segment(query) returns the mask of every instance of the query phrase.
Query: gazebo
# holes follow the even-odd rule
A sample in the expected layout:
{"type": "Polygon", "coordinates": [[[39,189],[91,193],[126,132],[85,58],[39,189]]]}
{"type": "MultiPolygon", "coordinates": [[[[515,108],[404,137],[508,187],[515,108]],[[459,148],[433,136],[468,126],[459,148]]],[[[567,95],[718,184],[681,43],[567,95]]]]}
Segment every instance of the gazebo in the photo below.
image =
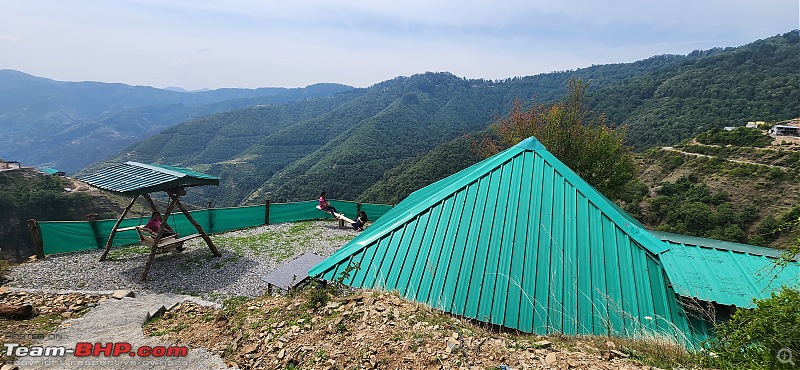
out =
{"type": "Polygon", "coordinates": [[[120,224],[140,195],[144,198],[154,212],[158,211],[155,203],[151,197],[151,193],[163,191],[168,195],[170,201],[163,215],[163,221],[159,230],[149,243],[151,248],[144,270],[141,275],[141,280],[145,280],[157,252],[174,248],[180,248],[183,242],[201,236],[215,257],[220,257],[221,253],[217,249],[210,238],[193,218],[179,199],[185,194],[185,188],[189,187],[206,185],[219,186],[219,178],[190,170],[186,168],[156,164],[147,164],[129,161],[122,164],[116,165],[79,178],[83,182],[100,189],[121,195],[131,200],[113,227],[111,231],[103,252],[99,260],[104,261],[109,253],[113,240],[120,224]],[[196,229],[198,233],[176,238],[162,238],[170,215],[176,206],[196,229]]]}

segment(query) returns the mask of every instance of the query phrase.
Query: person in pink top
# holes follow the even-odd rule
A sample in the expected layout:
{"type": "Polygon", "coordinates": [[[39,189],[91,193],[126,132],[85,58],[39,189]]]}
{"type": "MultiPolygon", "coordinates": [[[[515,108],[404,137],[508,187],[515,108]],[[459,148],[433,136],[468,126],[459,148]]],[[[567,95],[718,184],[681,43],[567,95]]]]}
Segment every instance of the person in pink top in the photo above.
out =
{"type": "MultiPolygon", "coordinates": [[[[161,226],[162,222],[161,215],[157,210],[152,213],[151,219],[145,224],[144,228],[148,230],[153,234],[156,234],[161,226]]],[[[176,234],[169,226],[168,224],[164,224],[165,229],[163,233],[162,237],[166,237],[171,236],[176,234]]]]}
{"type": "Polygon", "coordinates": [[[336,209],[330,205],[326,198],[326,192],[323,191],[320,196],[319,199],[319,205],[320,209],[324,211],[329,212],[336,218],[336,213],[338,213],[336,209]]]}

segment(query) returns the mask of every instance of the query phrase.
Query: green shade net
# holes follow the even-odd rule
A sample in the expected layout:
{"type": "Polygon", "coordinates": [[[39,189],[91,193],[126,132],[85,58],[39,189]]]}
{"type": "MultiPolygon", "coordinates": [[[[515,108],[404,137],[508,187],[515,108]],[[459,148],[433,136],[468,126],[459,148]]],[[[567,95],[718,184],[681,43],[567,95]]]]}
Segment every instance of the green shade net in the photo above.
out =
{"type": "MultiPolygon", "coordinates": [[[[104,248],[116,220],[109,219],[93,221],[47,221],[39,222],[45,255],[104,248]]],[[[239,229],[265,225],[266,205],[200,210],[190,212],[192,217],[206,233],[212,234],[239,229]]],[[[291,203],[275,203],[270,205],[269,223],[278,223],[320,219],[333,219],[331,215],[316,208],[318,201],[307,201],[291,203]]],[[[189,235],[197,232],[195,228],[181,212],[170,214],[167,223],[181,235],[189,235]]],[[[137,244],[139,240],[136,230],[125,230],[116,233],[112,246],[119,246],[137,244]]],[[[331,201],[332,206],[349,218],[356,219],[358,203],[343,201],[331,201]]],[[[375,220],[390,210],[393,206],[374,204],[362,204],[360,208],[367,213],[370,220],[375,220]]],[[[124,228],[146,224],[150,216],[124,219],[119,227],[124,228]]]]}

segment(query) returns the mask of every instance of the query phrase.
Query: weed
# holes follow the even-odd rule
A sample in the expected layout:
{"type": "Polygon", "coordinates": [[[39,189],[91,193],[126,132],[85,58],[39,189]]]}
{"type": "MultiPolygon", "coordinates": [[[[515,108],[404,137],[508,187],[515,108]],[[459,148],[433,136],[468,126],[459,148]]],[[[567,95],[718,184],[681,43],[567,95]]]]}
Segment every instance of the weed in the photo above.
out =
{"type": "Polygon", "coordinates": [[[4,282],[6,279],[5,280],[5,275],[9,272],[10,268],[10,267],[7,261],[0,259],[0,283],[4,282]]]}
{"type": "Polygon", "coordinates": [[[343,333],[347,332],[347,327],[344,321],[345,320],[341,320],[336,326],[336,332],[339,333],[343,333]]]}
{"type": "Polygon", "coordinates": [[[263,326],[263,320],[257,320],[255,321],[250,323],[249,326],[250,329],[255,329],[260,327],[263,326]]]}
{"type": "Polygon", "coordinates": [[[306,307],[311,309],[324,306],[328,303],[330,297],[328,290],[329,289],[312,286],[306,290],[306,307]]]}
{"type": "Polygon", "coordinates": [[[110,251],[108,257],[109,260],[119,260],[132,257],[144,255],[148,254],[150,251],[150,247],[143,245],[134,245],[132,246],[115,248],[110,251]]]}

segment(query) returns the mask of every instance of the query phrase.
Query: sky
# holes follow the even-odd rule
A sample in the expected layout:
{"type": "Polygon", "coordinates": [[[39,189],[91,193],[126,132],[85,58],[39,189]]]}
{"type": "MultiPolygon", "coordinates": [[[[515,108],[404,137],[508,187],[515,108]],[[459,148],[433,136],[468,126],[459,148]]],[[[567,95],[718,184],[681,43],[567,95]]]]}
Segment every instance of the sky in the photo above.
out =
{"type": "Polygon", "coordinates": [[[663,54],[688,54],[694,50],[738,46],[800,28],[800,0],[681,0],[659,1],[625,0],[283,0],[1,0],[0,5],[0,69],[11,69],[60,81],[100,81],[159,87],[179,86],[189,90],[230,87],[301,87],[326,81],[363,88],[392,78],[427,72],[449,72],[465,78],[500,79],[581,68],[596,64],[625,63],[663,54]]]}

